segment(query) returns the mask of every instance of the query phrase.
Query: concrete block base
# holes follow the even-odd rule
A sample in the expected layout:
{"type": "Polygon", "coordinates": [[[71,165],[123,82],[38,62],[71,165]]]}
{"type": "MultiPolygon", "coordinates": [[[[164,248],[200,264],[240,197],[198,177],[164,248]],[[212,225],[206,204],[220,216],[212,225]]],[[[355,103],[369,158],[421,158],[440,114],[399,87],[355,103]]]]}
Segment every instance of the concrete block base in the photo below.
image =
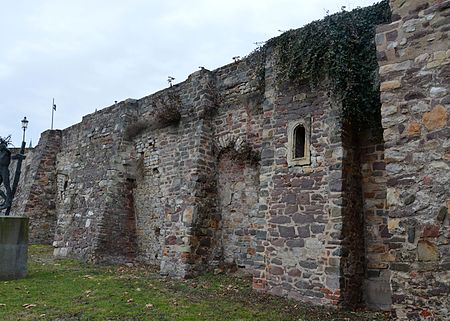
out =
{"type": "Polygon", "coordinates": [[[28,218],[24,217],[4,216],[0,216],[0,280],[9,280],[22,278],[27,275],[28,236],[28,218]]]}

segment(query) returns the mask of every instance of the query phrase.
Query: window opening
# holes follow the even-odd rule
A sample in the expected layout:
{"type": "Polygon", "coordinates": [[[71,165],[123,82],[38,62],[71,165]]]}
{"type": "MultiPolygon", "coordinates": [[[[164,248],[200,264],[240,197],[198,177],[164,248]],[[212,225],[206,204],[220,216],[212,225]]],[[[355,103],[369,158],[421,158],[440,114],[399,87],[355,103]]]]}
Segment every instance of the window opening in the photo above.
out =
{"type": "Polygon", "coordinates": [[[298,120],[289,122],[287,128],[287,136],[288,141],[287,146],[287,162],[289,167],[298,166],[306,166],[311,165],[311,149],[310,141],[311,133],[311,116],[308,115],[298,120]]]}
{"type": "Polygon", "coordinates": [[[306,132],[304,127],[300,125],[295,128],[294,132],[295,142],[294,141],[295,146],[294,153],[294,157],[295,159],[300,158],[304,158],[305,156],[305,138],[306,132]]]}

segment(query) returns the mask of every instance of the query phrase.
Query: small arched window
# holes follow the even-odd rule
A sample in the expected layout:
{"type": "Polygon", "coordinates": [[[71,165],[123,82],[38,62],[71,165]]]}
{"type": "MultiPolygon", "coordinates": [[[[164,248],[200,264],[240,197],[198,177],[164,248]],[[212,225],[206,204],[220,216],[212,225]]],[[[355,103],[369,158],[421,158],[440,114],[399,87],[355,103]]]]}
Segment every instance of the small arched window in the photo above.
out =
{"type": "Polygon", "coordinates": [[[295,127],[294,132],[294,158],[296,159],[305,157],[305,138],[306,133],[305,129],[303,125],[299,125],[295,127]]]}
{"type": "Polygon", "coordinates": [[[311,163],[310,158],[310,119],[308,116],[307,118],[297,121],[290,123],[288,127],[288,166],[304,165],[308,165],[311,163]]]}

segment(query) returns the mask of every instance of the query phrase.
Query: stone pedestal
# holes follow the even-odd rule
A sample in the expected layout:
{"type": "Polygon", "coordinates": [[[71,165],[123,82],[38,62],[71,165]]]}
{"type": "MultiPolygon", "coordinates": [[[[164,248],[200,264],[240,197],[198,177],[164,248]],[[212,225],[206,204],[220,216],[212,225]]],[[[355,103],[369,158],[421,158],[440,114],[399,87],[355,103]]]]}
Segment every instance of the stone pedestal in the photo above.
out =
{"type": "Polygon", "coordinates": [[[4,216],[0,216],[0,280],[8,280],[22,278],[27,275],[28,233],[28,218],[24,217],[4,216]]]}

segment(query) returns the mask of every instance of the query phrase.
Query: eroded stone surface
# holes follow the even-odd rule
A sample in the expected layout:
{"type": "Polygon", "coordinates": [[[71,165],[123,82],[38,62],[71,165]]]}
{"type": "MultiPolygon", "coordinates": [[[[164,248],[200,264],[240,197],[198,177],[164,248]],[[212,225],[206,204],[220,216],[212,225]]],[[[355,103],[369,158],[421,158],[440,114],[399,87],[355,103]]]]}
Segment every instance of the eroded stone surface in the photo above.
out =
{"type": "Polygon", "coordinates": [[[447,204],[450,198],[450,179],[448,149],[450,145],[448,89],[450,84],[449,71],[450,60],[448,43],[450,1],[435,1],[417,0],[407,1],[395,0],[390,2],[395,22],[380,28],[377,38],[387,40],[377,45],[378,56],[386,59],[379,60],[381,80],[387,83],[401,79],[401,88],[389,91],[389,95],[382,95],[382,110],[390,111],[382,113],[386,151],[388,196],[388,232],[386,241],[391,257],[388,267],[391,271],[392,305],[396,313],[395,320],[443,320],[448,319],[450,309],[447,290],[450,286],[447,242],[449,223],[447,216],[447,204]],[[395,52],[391,53],[395,41],[395,52]]]}
{"type": "Polygon", "coordinates": [[[419,262],[420,261],[438,261],[439,259],[439,252],[438,247],[434,243],[427,241],[419,241],[417,248],[417,253],[419,262]]]}
{"type": "Polygon", "coordinates": [[[447,110],[444,106],[440,105],[439,105],[435,107],[434,107],[432,111],[424,114],[423,118],[423,122],[425,126],[428,130],[434,130],[446,126],[448,118],[448,114],[447,110]]]}

